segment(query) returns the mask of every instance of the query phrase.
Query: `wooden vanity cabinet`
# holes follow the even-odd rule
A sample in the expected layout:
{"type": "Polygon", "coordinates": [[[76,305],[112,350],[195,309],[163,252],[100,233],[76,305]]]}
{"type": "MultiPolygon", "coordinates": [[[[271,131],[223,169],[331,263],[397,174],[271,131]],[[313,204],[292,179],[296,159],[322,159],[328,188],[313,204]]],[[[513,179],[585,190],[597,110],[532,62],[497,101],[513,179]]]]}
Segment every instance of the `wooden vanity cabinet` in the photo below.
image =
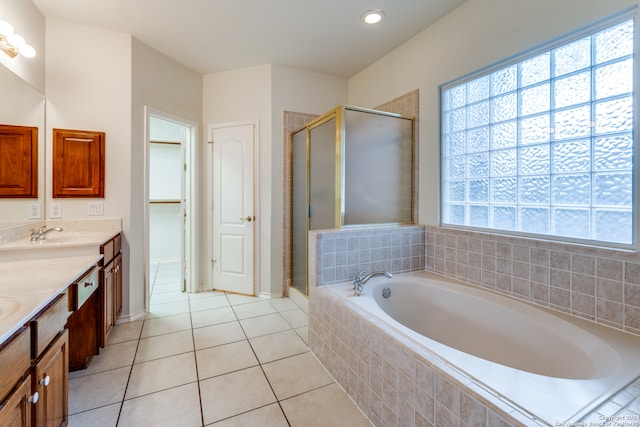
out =
{"type": "Polygon", "coordinates": [[[68,423],[68,334],[65,328],[68,312],[67,292],[59,295],[32,318],[29,322],[6,341],[0,345],[0,403],[0,426],[20,427],[65,427],[68,423]]]}
{"type": "Polygon", "coordinates": [[[31,427],[31,405],[30,401],[31,391],[31,378],[29,374],[30,358],[30,332],[28,327],[22,327],[0,346],[0,381],[0,426],[19,427],[17,426],[31,427]]]}
{"type": "Polygon", "coordinates": [[[68,422],[68,359],[69,355],[68,332],[65,328],[68,312],[68,302],[67,293],[59,295],[33,318],[29,323],[31,334],[31,390],[34,396],[38,396],[31,406],[31,415],[32,427],[53,427],[66,426],[68,422]]]}
{"type": "Polygon", "coordinates": [[[68,422],[68,331],[64,330],[41,356],[33,367],[31,376],[32,380],[32,392],[38,392],[40,398],[32,407],[33,426],[44,426],[51,427],[66,426],[68,422]]]}
{"type": "Polygon", "coordinates": [[[32,427],[31,410],[32,401],[31,386],[31,377],[28,375],[20,381],[13,391],[0,407],[0,426],[13,427],[32,427]]]}
{"type": "Polygon", "coordinates": [[[119,234],[112,239],[101,245],[101,252],[103,256],[100,275],[101,323],[100,346],[105,347],[108,334],[115,323],[122,310],[122,276],[121,235],[119,234]]]}
{"type": "Polygon", "coordinates": [[[69,333],[69,372],[87,368],[93,357],[99,353],[101,324],[101,318],[99,283],[100,269],[96,266],[85,272],[81,278],[69,287],[69,310],[71,314],[68,319],[67,326],[69,333]]]}

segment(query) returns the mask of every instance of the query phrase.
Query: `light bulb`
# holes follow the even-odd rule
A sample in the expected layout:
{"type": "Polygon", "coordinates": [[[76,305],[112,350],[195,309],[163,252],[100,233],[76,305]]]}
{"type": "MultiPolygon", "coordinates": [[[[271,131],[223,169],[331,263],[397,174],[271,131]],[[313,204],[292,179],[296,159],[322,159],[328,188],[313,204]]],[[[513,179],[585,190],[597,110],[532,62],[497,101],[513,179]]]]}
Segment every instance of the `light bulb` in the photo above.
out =
{"type": "Polygon", "coordinates": [[[7,36],[7,42],[18,49],[20,49],[26,45],[26,41],[23,37],[19,35],[14,33],[7,36]]]}
{"type": "Polygon", "coordinates": [[[35,49],[32,46],[28,45],[24,45],[23,47],[19,49],[20,54],[21,54],[27,58],[31,58],[35,57],[36,53],[35,49]]]}
{"type": "Polygon", "coordinates": [[[0,20],[0,35],[9,36],[7,35],[13,34],[14,30],[13,26],[8,22],[6,21],[0,20]]]}
{"type": "Polygon", "coordinates": [[[375,10],[371,10],[367,11],[363,14],[361,18],[365,23],[370,24],[374,24],[378,23],[382,20],[384,16],[384,12],[381,10],[377,9],[375,10]]]}

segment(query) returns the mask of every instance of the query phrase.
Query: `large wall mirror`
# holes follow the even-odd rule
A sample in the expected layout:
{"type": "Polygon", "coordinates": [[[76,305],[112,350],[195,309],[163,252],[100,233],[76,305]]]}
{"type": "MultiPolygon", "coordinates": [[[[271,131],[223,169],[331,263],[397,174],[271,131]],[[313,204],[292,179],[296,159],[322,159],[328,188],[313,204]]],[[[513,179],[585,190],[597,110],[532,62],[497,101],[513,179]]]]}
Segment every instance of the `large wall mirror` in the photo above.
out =
{"type": "Polygon", "coordinates": [[[37,198],[0,198],[0,228],[38,220],[44,220],[45,216],[45,137],[46,133],[45,122],[45,99],[44,95],[20,78],[15,73],[4,66],[0,65],[0,118],[0,124],[34,127],[38,127],[38,187],[37,198]]]}

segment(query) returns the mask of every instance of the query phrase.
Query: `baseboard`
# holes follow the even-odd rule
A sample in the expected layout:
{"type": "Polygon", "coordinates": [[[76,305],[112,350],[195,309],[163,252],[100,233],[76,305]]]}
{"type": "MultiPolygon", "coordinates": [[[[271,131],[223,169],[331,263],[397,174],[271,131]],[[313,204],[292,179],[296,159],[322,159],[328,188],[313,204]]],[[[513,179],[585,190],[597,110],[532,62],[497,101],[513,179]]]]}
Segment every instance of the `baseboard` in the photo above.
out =
{"type": "Polygon", "coordinates": [[[116,322],[116,325],[124,324],[136,321],[144,320],[147,314],[145,310],[141,310],[134,313],[125,315],[124,314],[119,317],[116,322]]]}
{"type": "Polygon", "coordinates": [[[293,287],[289,287],[289,298],[297,305],[306,313],[308,314],[309,309],[308,308],[308,297],[306,296],[297,289],[293,287]]]}
{"type": "Polygon", "coordinates": [[[259,297],[264,298],[282,298],[282,292],[260,292],[258,295],[259,297]]]}

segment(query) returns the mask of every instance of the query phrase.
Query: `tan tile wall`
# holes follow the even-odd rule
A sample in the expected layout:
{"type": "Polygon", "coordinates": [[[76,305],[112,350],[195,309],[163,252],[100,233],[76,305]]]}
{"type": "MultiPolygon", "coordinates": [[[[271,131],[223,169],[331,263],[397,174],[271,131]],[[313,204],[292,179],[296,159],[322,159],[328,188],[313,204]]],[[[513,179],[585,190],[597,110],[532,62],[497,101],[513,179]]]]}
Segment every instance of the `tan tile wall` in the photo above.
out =
{"type": "MultiPolygon", "coordinates": [[[[425,270],[425,235],[423,226],[399,226],[397,227],[377,227],[354,229],[328,230],[310,233],[310,247],[312,236],[315,243],[315,273],[314,282],[316,286],[346,282],[352,279],[361,271],[386,271],[394,274],[425,270]]],[[[310,249],[309,255],[310,261],[312,254],[310,249]]],[[[308,267],[312,271],[312,262],[308,267]]]]}
{"type": "Polygon", "coordinates": [[[426,226],[427,248],[426,269],[493,291],[501,293],[632,333],[640,335],[640,255],[635,252],[608,249],[475,232],[456,230],[432,226],[426,226]]]}

